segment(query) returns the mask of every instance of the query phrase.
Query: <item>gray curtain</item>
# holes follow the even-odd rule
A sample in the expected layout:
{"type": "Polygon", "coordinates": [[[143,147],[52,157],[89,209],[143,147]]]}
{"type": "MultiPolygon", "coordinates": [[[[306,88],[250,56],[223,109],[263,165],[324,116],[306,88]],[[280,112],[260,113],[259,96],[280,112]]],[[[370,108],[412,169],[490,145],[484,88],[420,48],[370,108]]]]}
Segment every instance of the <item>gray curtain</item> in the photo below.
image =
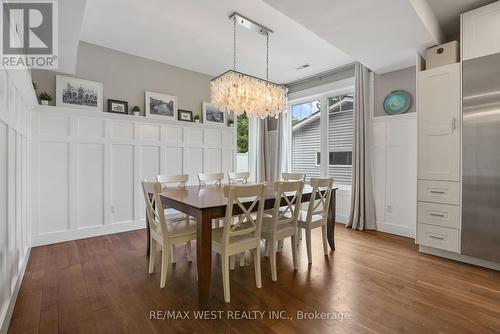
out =
{"type": "Polygon", "coordinates": [[[256,182],[263,182],[271,180],[270,161],[269,133],[267,119],[261,119],[257,117],[252,117],[249,121],[249,137],[250,141],[249,150],[250,171],[252,180],[256,182]]]}
{"type": "Polygon", "coordinates": [[[346,227],[362,230],[367,229],[371,230],[376,229],[375,208],[372,185],[372,162],[371,151],[372,145],[371,138],[371,118],[369,104],[368,69],[359,63],[355,63],[354,112],[353,151],[352,158],[352,182],[351,209],[349,219],[346,227]]]}

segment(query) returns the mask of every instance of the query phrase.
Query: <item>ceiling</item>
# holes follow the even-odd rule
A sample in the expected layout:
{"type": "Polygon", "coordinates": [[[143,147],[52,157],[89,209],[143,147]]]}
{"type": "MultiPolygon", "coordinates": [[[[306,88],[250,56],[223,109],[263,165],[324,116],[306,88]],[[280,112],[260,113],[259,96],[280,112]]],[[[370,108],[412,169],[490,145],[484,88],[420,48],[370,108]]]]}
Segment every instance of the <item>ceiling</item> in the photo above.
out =
{"type": "MultiPolygon", "coordinates": [[[[199,0],[141,0],[87,0],[80,40],[214,76],[218,75],[231,68],[233,63],[233,24],[227,17],[235,11],[275,31],[270,38],[270,80],[279,83],[289,82],[350,63],[354,60],[326,41],[296,22],[260,0],[219,0],[215,1],[199,0]],[[295,68],[305,64],[311,64],[308,68],[299,70],[295,68]]],[[[237,70],[261,77],[265,76],[265,37],[239,26],[237,44],[237,70]]]]}
{"type": "Polygon", "coordinates": [[[448,39],[453,38],[458,38],[460,31],[460,14],[479,7],[480,7],[496,1],[494,0],[454,0],[450,1],[438,0],[427,0],[441,26],[443,33],[448,39]]]}

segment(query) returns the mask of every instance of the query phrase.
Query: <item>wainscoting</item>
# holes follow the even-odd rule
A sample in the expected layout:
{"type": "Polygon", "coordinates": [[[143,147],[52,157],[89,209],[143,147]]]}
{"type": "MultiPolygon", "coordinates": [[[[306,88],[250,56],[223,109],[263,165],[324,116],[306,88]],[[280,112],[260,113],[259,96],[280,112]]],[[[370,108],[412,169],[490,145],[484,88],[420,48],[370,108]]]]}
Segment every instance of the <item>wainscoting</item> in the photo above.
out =
{"type": "Polygon", "coordinates": [[[190,174],[189,185],[197,184],[197,174],[201,172],[227,172],[235,170],[235,130],[231,127],[146,119],[147,118],[77,110],[68,108],[40,106],[33,118],[33,200],[33,246],[125,231],[144,227],[144,212],[142,192],[140,182],[145,179],[154,180],[158,174],[190,174]]]}
{"type": "Polygon", "coordinates": [[[31,79],[28,71],[22,70],[16,70],[10,71],[0,68],[0,333],[6,332],[29,255],[30,228],[30,183],[31,119],[32,111],[37,103],[32,87],[31,79]]]}
{"type": "Polygon", "coordinates": [[[417,190],[416,175],[417,171],[416,113],[402,115],[379,117],[373,119],[373,164],[374,194],[376,206],[377,230],[385,232],[415,238],[416,224],[416,194],[417,190]]]}

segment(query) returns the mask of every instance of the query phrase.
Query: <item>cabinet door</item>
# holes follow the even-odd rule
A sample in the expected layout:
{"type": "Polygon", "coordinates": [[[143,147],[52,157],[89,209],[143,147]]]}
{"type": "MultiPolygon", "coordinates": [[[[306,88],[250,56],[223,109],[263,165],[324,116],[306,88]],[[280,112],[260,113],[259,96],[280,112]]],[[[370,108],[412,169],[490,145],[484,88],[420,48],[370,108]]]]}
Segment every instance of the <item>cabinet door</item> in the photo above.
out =
{"type": "Polygon", "coordinates": [[[456,63],[425,71],[419,73],[418,92],[418,179],[430,180],[459,181],[460,161],[460,144],[461,114],[460,102],[460,64],[456,63]]]}
{"type": "Polygon", "coordinates": [[[463,61],[468,60],[500,52],[500,2],[495,2],[491,4],[465,13],[462,17],[462,39],[463,61]]]}

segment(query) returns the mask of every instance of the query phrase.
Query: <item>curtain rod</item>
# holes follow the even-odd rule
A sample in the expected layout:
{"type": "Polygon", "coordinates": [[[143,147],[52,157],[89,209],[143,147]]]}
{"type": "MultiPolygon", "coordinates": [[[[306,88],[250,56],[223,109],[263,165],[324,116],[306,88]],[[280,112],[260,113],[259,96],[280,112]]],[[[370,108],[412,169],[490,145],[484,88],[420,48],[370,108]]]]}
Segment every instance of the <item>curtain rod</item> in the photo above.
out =
{"type": "Polygon", "coordinates": [[[355,63],[357,62],[351,62],[353,63],[346,64],[331,70],[312,75],[312,76],[288,83],[284,85],[288,87],[296,85],[301,84],[315,80],[320,80],[325,77],[329,76],[342,71],[346,69],[354,67],[355,63]]]}

